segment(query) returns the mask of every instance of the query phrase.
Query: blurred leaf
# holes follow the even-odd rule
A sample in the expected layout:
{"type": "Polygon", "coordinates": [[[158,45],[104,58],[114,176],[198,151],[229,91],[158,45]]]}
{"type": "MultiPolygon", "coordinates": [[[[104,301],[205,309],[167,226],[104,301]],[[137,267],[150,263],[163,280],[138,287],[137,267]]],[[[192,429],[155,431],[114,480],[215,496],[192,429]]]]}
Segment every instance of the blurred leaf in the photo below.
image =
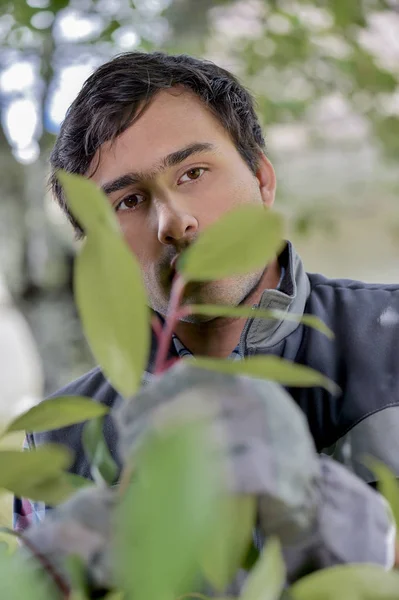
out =
{"type": "Polygon", "coordinates": [[[399,573],[394,571],[386,571],[383,567],[371,564],[363,564],[359,565],[341,565],[319,571],[301,579],[289,588],[290,597],[294,600],[340,600],[344,599],[357,600],[399,600],[399,573]]]}
{"type": "Polygon", "coordinates": [[[352,0],[349,2],[346,0],[330,0],[329,4],[334,16],[335,21],[338,26],[346,27],[355,25],[359,25],[363,28],[366,24],[362,0],[352,0]]]}
{"type": "Polygon", "coordinates": [[[391,508],[397,529],[397,535],[399,535],[399,484],[396,476],[384,463],[373,458],[369,458],[366,462],[367,466],[373,471],[377,478],[378,484],[378,489],[388,502],[391,508]]]}
{"type": "Polygon", "coordinates": [[[117,31],[120,27],[121,26],[120,22],[112,20],[102,32],[101,35],[101,40],[110,41],[112,40],[112,37],[115,31],[117,31]]]}
{"type": "Polygon", "coordinates": [[[198,368],[229,374],[248,376],[277,382],[285,386],[294,387],[323,387],[329,392],[334,395],[338,395],[340,391],[339,387],[332,381],[317,371],[308,367],[281,358],[276,356],[254,356],[237,361],[221,359],[215,359],[198,357],[194,358],[184,359],[187,362],[198,368]]]}
{"type": "Polygon", "coordinates": [[[50,0],[50,4],[48,9],[54,11],[52,12],[57,12],[65,8],[69,5],[69,0],[50,0]]]}
{"type": "Polygon", "coordinates": [[[93,481],[84,477],[81,476],[74,473],[69,473],[69,472],[62,475],[65,479],[75,491],[85,487],[92,487],[95,485],[93,481]]]}
{"type": "Polygon", "coordinates": [[[215,280],[249,272],[264,267],[281,249],[283,245],[283,221],[281,216],[261,206],[251,204],[242,206],[227,213],[219,220],[207,228],[200,236],[197,241],[186,250],[178,264],[178,270],[186,281],[198,281],[215,280]]]}
{"type": "Polygon", "coordinates": [[[44,502],[47,505],[52,506],[56,506],[67,501],[72,496],[76,493],[77,490],[76,485],[71,484],[67,473],[61,473],[61,474],[47,478],[39,479],[35,482],[31,483],[28,488],[23,481],[17,482],[13,485],[13,489],[11,491],[18,497],[27,497],[32,500],[44,502]]]}
{"type": "Polygon", "coordinates": [[[65,560],[65,566],[71,582],[72,592],[72,600],[89,600],[89,593],[87,583],[87,577],[86,568],[83,559],[77,555],[68,555],[65,560]]]}
{"type": "Polygon", "coordinates": [[[22,0],[16,0],[9,4],[9,9],[15,20],[19,25],[25,26],[29,28],[31,25],[31,20],[32,16],[38,12],[38,9],[30,6],[26,1],[22,0]]]}
{"type": "Polygon", "coordinates": [[[82,440],[84,450],[90,464],[92,476],[95,481],[103,481],[109,485],[115,483],[119,473],[119,469],[111,455],[103,433],[103,418],[98,418],[88,422],[83,429],[82,440]]]}
{"type": "Polygon", "coordinates": [[[177,2],[171,2],[164,14],[177,37],[185,36],[192,37],[201,37],[206,36],[211,22],[209,15],[209,10],[219,6],[232,4],[232,0],[202,0],[200,2],[189,0],[180,0],[177,2]]]}
{"type": "Polygon", "coordinates": [[[221,476],[217,454],[207,426],[202,422],[188,423],[158,431],[146,439],[135,460],[135,475],[123,498],[117,514],[117,543],[116,563],[119,569],[119,587],[136,600],[163,600],[176,598],[186,592],[196,574],[202,549],[209,539],[214,523],[213,514],[218,504],[221,476]]]}
{"type": "Polygon", "coordinates": [[[376,65],[373,55],[359,47],[355,47],[352,54],[348,59],[337,60],[336,63],[352,80],[352,87],[366,90],[374,93],[383,92],[394,92],[397,85],[397,80],[394,74],[376,65]]]}
{"type": "Polygon", "coordinates": [[[4,488],[20,497],[26,497],[35,500],[42,500],[49,504],[55,503],[65,492],[65,488],[68,484],[61,478],[65,470],[71,465],[72,459],[70,451],[64,446],[48,444],[34,450],[22,451],[5,450],[0,452],[0,488],[4,488]]]}
{"type": "Polygon", "coordinates": [[[212,537],[204,550],[201,566],[204,574],[208,581],[218,590],[222,592],[231,581],[239,568],[251,541],[255,518],[256,500],[254,496],[240,496],[236,497],[228,496],[221,498],[220,508],[215,512],[215,523],[212,537]]]}
{"type": "Polygon", "coordinates": [[[75,287],[75,297],[85,332],[94,355],[110,382],[123,396],[128,397],[134,394],[140,385],[142,374],[147,362],[150,339],[150,317],[139,265],[121,236],[115,216],[107,199],[92,182],[83,177],[59,172],[59,177],[66,193],[69,205],[74,215],[88,233],[88,237],[75,263],[74,281],[75,287]]]}
{"type": "Polygon", "coordinates": [[[105,228],[116,233],[119,232],[119,226],[114,212],[105,194],[92,181],[85,177],[60,170],[57,175],[66,197],[69,209],[84,231],[88,234],[105,228]]]}
{"type": "Polygon", "coordinates": [[[278,600],[285,585],[285,566],[283,558],[281,554],[280,544],[277,538],[272,538],[265,547],[247,580],[242,591],[241,600],[278,600]]]}
{"type": "Polygon", "coordinates": [[[375,118],[373,125],[375,132],[383,144],[385,150],[390,156],[399,157],[399,117],[395,116],[384,117],[375,118]]]}
{"type": "Polygon", "coordinates": [[[10,555],[3,551],[0,554],[0,597],[5,600],[19,600],[23,599],[36,600],[53,600],[59,597],[59,592],[55,587],[53,583],[48,576],[42,569],[38,569],[36,561],[23,559],[19,553],[14,553],[10,555]]]}
{"type": "Polygon", "coordinates": [[[149,351],[150,333],[150,315],[146,303],[146,294],[142,282],[140,269],[132,254],[119,237],[105,230],[89,235],[84,246],[75,263],[75,296],[84,330],[94,355],[112,385],[126,398],[132,396],[140,386],[142,374],[146,365],[149,351]]]}
{"type": "Polygon", "coordinates": [[[18,546],[18,540],[20,536],[17,532],[7,527],[0,527],[0,543],[1,545],[0,554],[5,551],[8,555],[15,551],[18,546]]]}
{"type": "Polygon", "coordinates": [[[241,317],[267,319],[281,320],[297,322],[315,329],[324,334],[331,339],[335,338],[333,332],[318,318],[313,315],[297,315],[288,313],[280,310],[270,309],[260,309],[249,306],[237,306],[209,305],[191,305],[186,308],[190,310],[193,315],[200,315],[228,317],[241,317]]]}
{"type": "Polygon", "coordinates": [[[256,563],[259,558],[260,554],[259,550],[256,547],[253,541],[250,545],[242,563],[242,568],[248,571],[252,570],[252,569],[256,563]]]}
{"type": "Polygon", "coordinates": [[[39,405],[35,406],[25,413],[14,420],[7,428],[4,434],[16,431],[25,431],[38,432],[56,429],[74,424],[106,414],[109,409],[105,406],[94,401],[88,398],[76,396],[67,396],[63,397],[58,397],[42,401],[39,405]]]}

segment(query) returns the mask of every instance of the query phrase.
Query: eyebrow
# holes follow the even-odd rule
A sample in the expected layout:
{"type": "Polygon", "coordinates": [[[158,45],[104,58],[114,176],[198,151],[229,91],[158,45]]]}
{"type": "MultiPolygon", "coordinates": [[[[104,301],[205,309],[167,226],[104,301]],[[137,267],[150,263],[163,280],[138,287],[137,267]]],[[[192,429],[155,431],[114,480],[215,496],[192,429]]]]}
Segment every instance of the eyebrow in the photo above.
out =
{"type": "Polygon", "coordinates": [[[131,185],[135,185],[144,181],[148,181],[152,180],[158,175],[165,170],[172,167],[177,166],[183,162],[192,155],[210,151],[215,151],[216,147],[210,143],[201,143],[197,142],[166,155],[155,168],[146,172],[130,172],[123,175],[102,185],[101,188],[104,193],[108,195],[121,190],[131,185]]]}

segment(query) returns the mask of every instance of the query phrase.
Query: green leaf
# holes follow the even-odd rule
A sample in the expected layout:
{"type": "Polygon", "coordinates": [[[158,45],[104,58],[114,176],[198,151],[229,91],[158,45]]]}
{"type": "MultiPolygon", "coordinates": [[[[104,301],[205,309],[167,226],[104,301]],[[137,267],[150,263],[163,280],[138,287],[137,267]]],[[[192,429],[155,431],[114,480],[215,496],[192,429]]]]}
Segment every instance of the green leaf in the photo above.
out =
{"type": "Polygon", "coordinates": [[[124,496],[117,514],[117,531],[116,564],[119,570],[119,587],[136,600],[172,600],[187,592],[197,572],[199,560],[203,549],[211,534],[214,523],[214,512],[218,505],[222,477],[213,440],[205,423],[198,421],[194,423],[183,424],[158,431],[146,439],[140,451],[135,457],[135,474],[124,496]]]}
{"type": "Polygon", "coordinates": [[[354,27],[355,25],[359,25],[364,28],[366,25],[363,3],[361,0],[352,0],[350,3],[345,0],[330,0],[330,9],[334,16],[336,24],[343,27],[354,27]]]}
{"type": "Polygon", "coordinates": [[[0,542],[1,546],[0,555],[3,551],[9,554],[13,553],[17,549],[18,545],[18,539],[20,539],[20,533],[17,532],[7,527],[2,526],[0,529],[0,542]]]}
{"type": "Polygon", "coordinates": [[[74,494],[76,493],[76,488],[71,484],[66,476],[67,472],[59,475],[41,480],[31,484],[30,484],[28,488],[24,482],[19,482],[14,485],[12,491],[17,497],[27,497],[35,501],[40,501],[50,506],[56,506],[65,502],[74,494]]]}
{"type": "Polygon", "coordinates": [[[89,235],[84,246],[75,263],[75,297],[86,336],[95,357],[113,386],[126,398],[134,394],[140,386],[142,374],[146,365],[149,352],[150,334],[150,313],[146,303],[146,295],[139,266],[129,249],[120,237],[104,230],[89,235]]]}
{"type": "Polygon", "coordinates": [[[23,599],[36,600],[53,600],[59,597],[59,590],[57,590],[47,574],[43,570],[38,568],[37,563],[35,560],[28,561],[17,552],[10,555],[4,552],[0,552],[0,597],[5,600],[19,600],[23,599]]]}
{"type": "MultiPolygon", "coordinates": [[[[72,455],[66,447],[49,443],[34,450],[24,451],[5,450],[0,452],[0,488],[4,488],[20,497],[27,497],[33,500],[42,500],[49,504],[54,504],[62,500],[65,495],[67,483],[62,478],[64,471],[72,464],[72,455]]],[[[68,490],[72,489],[68,485],[68,490]]]]}
{"type": "Polygon", "coordinates": [[[396,475],[383,463],[373,458],[369,458],[367,461],[368,466],[375,474],[378,480],[378,488],[380,492],[387,500],[391,508],[397,529],[397,534],[399,534],[399,484],[396,475]]]}
{"type": "Polygon", "coordinates": [[[246,273],[265,267],[268,262],[276,256],[283,246],[283,221],[281,216],[259,205],[245,205],[227,213],[219,220],[207,228],[200,236],[197,241],[186,250],[178,264],[178,269],[185,281],[200,281],[215,280],[246,273]]]}
{"type": "Polygon", "coordinates": [[[76,260],[74,276],[75,298],[86,336],[95,357],[113,386],[125,397],[133,395],[138,389],[149,352],[150,334],[150,316],[139,265],[129,248],[122,238],[116,217],[106,196],[87,178],[59,171],[58,176],[67,198],[69,208],[87,234],[87,240],[76,260]]]}
{"type": "Polygon", "coordinates": [[[241,317],[267,319],[282,320],[297,322],[313,328],[324,334],[330,339],[334,339],[334,334],[323,321],[313,315],[302,315],[291,314],[280,310],[270,309],[260,309],[249,306],[237,306],[209,305],[191,305],[187,307],[187,311],[190,310],[191,314],[200,315],[227,317],[241,317]]]}
{"type": "Polygon", "coordinates": [[[74,553],[73,555],[68,555],[65,560],[65,566],[68,572],[71,583],[72,591],[72,600],[89,600],[89,592],[87,582],[87,575],[85,565],[83,559],[74,553]]]}
{"type": "Polygon", "coordinates": [[[82,228],[87,234],[105,229],[114,233],[119,233],[119,225],[110,203],[105,195],[99,189],[94,182],[85,177],[60,170],[57,174],[67,200],[68,207],[71,212],[82,228]]]}
{"type": "Polygon", "coordinates": [[[258,378],[277,382],[285,386],[300,387],[322,387],[334,395],[338,395],[341,389],[332,381],[317,371],[308,367],[274,356],[253,356],[255,357],[245,358],[239,361],[234,361],[222,359],[204,358],[200,357],[184,359],[189,363],[196,367],[213,371],[235,375],[240,375],[258,378]]]}
{"type": "Polygon", "coordinates": [[[213,536],[205,548],[201,564],[204,575],[215,588],[222,592],[231,581],[239,568],[250,544],[255,519],[256,503],[255,496],[244,496],[236,497],[228,496],[222,498],[220,507],[215,514],[215,523],[213,536]]]}
{"type": "Polygon", "coordinates": [[[109,411],[108,407],[98,403],[88,398],[76,396],[66,396],[64,397],[58,397],[42,401],[39,405],[35,406],[22,415],[15,419],[7,428],[4,434],[17,431],[27,431],[38,432],[56,429],[74,424],[94,418],[105,414],[109,411]]]}
{"type": "Polygon", "coordinates": [[[399,600],[399,573],[394,571],[386,571],[383,567],[371,564],[361,564],[357,565],[341,565],[318,571],[299,580],[289,589],[290,597],[294,600],[340,600],[344,599],[353,600],[399,600]]]}
{"type": "Polygon", "coordinates": [[[241,596],[241,600],[278,600],[285,585],[285,565],[281,553],[280,544],[277,538],[272,538],[267,544],[254,568],[251,572],[246,582],[241,596]]]}
{"type": "Polygon", "coordinates": [[[92,476],[95,481],[100,481],[112,485],[118,477],[119,469],[111,455],[103,433],[103,417],[90,421],[85,425],[82,436],[83,448],[90,463],[92,476]]]}
{"type": "Polygon", "coordinates": [[[96,484],[91,480],[81,476],[74,473],[67,472],[63,476],[73,489],[75,491],[76,491],[82,488],[88,487],[92,487],[96,484]]]}
{"type": "Polygon", "coordinates": [[[252,569],[259,558],[260,554],[259,550],[256,547],[253,541],[252,541],[242,562],[242,568],[248,571],[252,570],[252,569]]]}
{"type": "Polygon", "coordinates": [[[59,474],[41,479],[29,485],[29,493],[27,493],[25,481],[15,483],[12,490],[18,497],[28,497],[33,500],[38,501],[42,501],[51,506],[56,506],[67,501],[71,497],[80,489],[84,487],[94,486],[94,482],[90,480],[68,472],[62,472],[59,474]]]}

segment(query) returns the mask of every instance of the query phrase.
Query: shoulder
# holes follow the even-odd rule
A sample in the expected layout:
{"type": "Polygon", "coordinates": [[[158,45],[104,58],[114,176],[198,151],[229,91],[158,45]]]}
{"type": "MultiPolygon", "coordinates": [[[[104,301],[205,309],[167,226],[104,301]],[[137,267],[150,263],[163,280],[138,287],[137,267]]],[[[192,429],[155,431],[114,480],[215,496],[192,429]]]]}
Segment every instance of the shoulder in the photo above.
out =
{"type": "Polygon", "coordinates": [[[399,323],[399,284],[366,283],[361,281],[345,279],[330,279],[318,274],[308,274],[310,285],[310,293],[308,299],[308,311],[319,313],[319,317],[326,313],[331,313],[343,320],[345,313],[350,313],[351,318],[359,323],[374,317],[378,320],[386,321],[388,316],[389,324],[399,323]]]}
{"type": "Polygon", "coordinates": [[[347,279],[330,279],[320,274],[308,273],[311,291],[315,291],[323,289],[331,291],[331,293],[335,293],[346,290],[354,292],[359,291],[382,293],[392,293],[399,292],[399,284],[368,283],[357,280],[347,279]]]}
{"type": "Polygon", "coordinates": [[[116,391],[106,378],[103,373],[100,367],[96,367],[91,370],[72,382],[48,396],[49,399],[62,396],[84,396],[105,404],[109,406],[113,405],[118,395],[116,391]]]}
{"type": "Polygon", "coordinates": [[[336,458],[346,464],[366,481],[374,481],[373,476],[365,466],[364,456],[372,456],[383,461],[399,475],[399,370],[396,358],[399,354],[399,284],[376,284],[344,279],[329,279],[312,273],[309,277],[311,291],[308,300],[306,311],[319,317],[330,327],[336,337],[331,341],[318,334],[307,334],[306,339],[306,351],[312,367],[323,372],[340,386],[342,393],[340,397],[323,405],[322,414],[315,425],[320,445],[336,458]]]}

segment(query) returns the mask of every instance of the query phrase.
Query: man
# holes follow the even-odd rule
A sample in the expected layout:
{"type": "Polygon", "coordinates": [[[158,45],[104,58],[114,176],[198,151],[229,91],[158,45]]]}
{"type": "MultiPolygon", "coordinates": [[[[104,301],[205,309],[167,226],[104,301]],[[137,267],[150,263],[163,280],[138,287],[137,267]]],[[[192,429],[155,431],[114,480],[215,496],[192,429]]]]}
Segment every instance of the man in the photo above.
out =
{"type": "MultiPolygon", "coordinates": [[[[175,258],[207,227],[227,211],[241,204],[273,205],[276,188],[275,172],[264,152],[264,138],[249,94],[230,73],[210,63],[179,55],[127,53],[100,67],[88,80],[67,113],[51,157],[53,192],[74,226],[78,236],[85,235],[69,212],[55,173],[59,169],[84,175],[102,187],[117,215],[125,239],[139,261],[151,307],[161,315],[166,315],[175,258]]],[[[317,315],[335,332],[333,343],[317,332],[292,322],[235,319],[183,320],[178,323],[171,352],[174,356],[201,355],[238,359],[253,354],[273,354],[305,364],[324,373],[340,385],[343,395],[337,399],[321,388],[288,390],[306,415],[318,451],[332,454],[368,483],[376,482],[363,463],[365,453],[381,459],[399,475],[399,398],[397,361],[399,340],[399,286],[369,285],[353,281],[329,280],[319,275],[308,275],[291,244],[287,243],[284,252],[259,272],[189,288],[184,301],[192,303],[244,304],[317,315]]],[[[50,441],[68,444],[77,455],[72,471],[88,477],[91,472],[81,446],[81,425],[27,437],[31,446],[50,441]]],[[[59,393],[89,396],[112,406],[118,396],[97,367],[59,393]]],[[[384,541],[377,550],[378,562],[392,566],[392,532],[387,520],[384,541]]],[[[32,505],[16,500],[16,525],[23,527],[31,521],[32,505]]],[[[107,420],[105,436],[116,459],[113,424],[107,420]]],[[[156,346],[154,341],[147,376],[151,373],[156,346]]]]}

